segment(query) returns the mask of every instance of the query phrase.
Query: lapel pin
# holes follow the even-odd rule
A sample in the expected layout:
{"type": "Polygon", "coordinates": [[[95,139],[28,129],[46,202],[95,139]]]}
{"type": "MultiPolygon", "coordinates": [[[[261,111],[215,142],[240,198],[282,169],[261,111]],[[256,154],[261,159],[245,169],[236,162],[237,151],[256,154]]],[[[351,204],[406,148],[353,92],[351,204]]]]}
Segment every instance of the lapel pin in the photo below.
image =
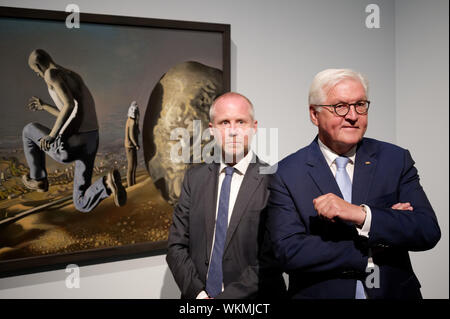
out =
{"type": "Polygon", "coordinates": [[[366,165],[370,165],[372,163],[370,161],[366,161],[365,163],[366,165]]]}

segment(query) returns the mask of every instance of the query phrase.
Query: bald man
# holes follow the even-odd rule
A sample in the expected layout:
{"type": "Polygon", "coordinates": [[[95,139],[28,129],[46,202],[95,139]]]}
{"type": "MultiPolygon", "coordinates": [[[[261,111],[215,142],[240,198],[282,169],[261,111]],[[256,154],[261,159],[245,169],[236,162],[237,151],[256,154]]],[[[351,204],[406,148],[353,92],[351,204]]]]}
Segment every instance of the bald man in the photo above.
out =
{"type": "Polygon", "coordinates": [[[48,183],[45,159],[45,153],[59,163],[75,163],[73,194],[73,201],[77,210],[81,212],[89,212],[93,209],[104,199],[112,195],[117,206],[123,206],[126,202],[126,191],[122,184],[119,170],[113,169],[104,177],[91,184],[92,174],[99,141],[98,124],[94,100],[88,88],[78,74],[61,66],[56,64],[48,53],[41,49],[36,49],[30,54],[28,63],[31,69],[40,77],[44,79],[50,96],[54,102],[55,106],[46,103],[34,96],[29,101],[28,108],[33,111],[40,111],[44,110],[56,117],[55,123],[51,129],[39,123],[30,123],[24,127],[22,136],[25,156],[30,169],[30,173],[21,177],[26,188],[40,192],[48,192],[48,183]]]}
{"type": "Polygon", "coordinates": [[[260,173],[260,168],[264,166],[250,150],[251,139],[257,128],[252,104],[247,98],[237,93],[229,92],[217,98],[210,109],[210,127],[221,152],[220,160],[216,163],[204,164],[193,167],[186,172],[180,197],[173,215],[173,223],[170,229],[168,245],[167,262],[180,289],[182,298],[252,298],[270,295],[274,298],[281,297],[286,289],[281,273],[271,257],[271,251],[264,236],[264,210],[268,196],[267,183],[268,179],[266,175],[260,173]]]}

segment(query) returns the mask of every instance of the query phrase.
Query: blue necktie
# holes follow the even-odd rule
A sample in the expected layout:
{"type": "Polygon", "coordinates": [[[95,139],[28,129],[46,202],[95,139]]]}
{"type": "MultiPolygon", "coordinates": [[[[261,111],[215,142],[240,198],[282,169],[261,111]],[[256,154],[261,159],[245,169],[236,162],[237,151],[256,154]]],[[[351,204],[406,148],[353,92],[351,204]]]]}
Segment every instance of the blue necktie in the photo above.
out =
{"type": "MultiPolygon", "coordinates": [[[[340,189],[345,201],[351,203],[352,199],[352,183],[348,174],[346,168],[350,158],[341,156],[336,158],[335,162],[337,167],[337,170],[335,178],[338,185],[340,189]]],[[[363,285],[361,281],[357,280],[356,284],[356,288],[355,299],[366,299],[363,285]]]]}
{"type": "Polygon", "coordinates": [[[232,176],[234,168],[230,166],[225,167],[225,177],[222,183],[220,194],[218,211],[216,220],[215,237],[213,250],[206,282],[206,291],[210,297],[216,297],[222,290],[223,277],[222,266],[222,262],[228,224],[228,215],[230,191],[232,176]]]}

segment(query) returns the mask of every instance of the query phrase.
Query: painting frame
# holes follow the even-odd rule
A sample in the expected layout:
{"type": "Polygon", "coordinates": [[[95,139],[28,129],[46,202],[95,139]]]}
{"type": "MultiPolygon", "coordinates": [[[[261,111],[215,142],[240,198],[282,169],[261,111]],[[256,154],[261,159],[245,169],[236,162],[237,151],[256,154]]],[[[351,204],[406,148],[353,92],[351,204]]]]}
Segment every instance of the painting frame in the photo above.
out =
{"type": "MultiPolygon", "coordinates": [[[[52,254],[7,260],[0,260],[0,278],[31,273],[53,270],[65,268],[68,264],[75,264],[82,266],[128,259],[161,255],[167,253],[167,241],[159,241],[157,242],[144,242],[108,248],[90,249],[76,252],[52,254]]],[[[160,19],[126,16],[96,14],[80,12],[79,19],[81,26],[85,23],[115,26],[129,26],[143,28],[152,28],[170,30],[180,30],[205,32],[214,32],[222,37],[222,59],[223,87],[225,92],[229,91],[231,83],[230,40],[230,24],[160,19]]],[[[43,21],[50,21],[65,22],[70,12],[48,10],[17,8],[0,6],[0,19],[9,18],[43,21]]]]}

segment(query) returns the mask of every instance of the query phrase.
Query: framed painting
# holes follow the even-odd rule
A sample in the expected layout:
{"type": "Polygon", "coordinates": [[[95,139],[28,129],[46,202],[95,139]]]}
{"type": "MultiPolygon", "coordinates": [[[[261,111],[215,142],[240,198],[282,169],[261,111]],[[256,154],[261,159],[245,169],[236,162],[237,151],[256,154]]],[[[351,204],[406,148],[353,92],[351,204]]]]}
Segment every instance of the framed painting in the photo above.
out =
{"type": "Polygon", "coordinates": [[[61,268],[73,263],[82,265],[165,253],[173,209],[177,201],[184,172],[189,163],[170,160],[174,144],[173,131],[181,128],[190,133],[189,141],[195,143],[195,122],[207,125],[209,107],[215,97],[230,89],[230,25],[224,24],[128,17],[69,12],[0,7],[0,66],[3,75],[0,79],[1,102],[0,107],[0,276],[61,268]]]}

